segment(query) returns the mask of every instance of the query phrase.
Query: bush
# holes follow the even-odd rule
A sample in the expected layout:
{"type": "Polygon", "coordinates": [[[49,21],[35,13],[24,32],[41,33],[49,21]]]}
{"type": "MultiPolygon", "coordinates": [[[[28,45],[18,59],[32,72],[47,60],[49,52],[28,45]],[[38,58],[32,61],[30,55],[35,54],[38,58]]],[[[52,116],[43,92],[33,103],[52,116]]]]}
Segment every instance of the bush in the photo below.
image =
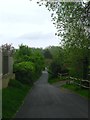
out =
{"type": "Polygon", "coordinates": [[[35,73],[35,67],[33,63],[31,62],[20,62],[22,63],[18,63],[14,65],[14,70],[15,76],[17,81],[18,80],[22,83],[29,84],[33,84],[35,73]]]}
{"type": "Polygon", "coordinates": [[[57,61],[52,61],[51,66],[50,64],[50,69],[49,73],[50,73],[52,78],[54,78],[58,77],[58,73],[63,74],[67,74],[67,76],[69,72],[68,69],[65,68],[64,65],[61,64],[56,62],[57,61]]]}
{"type": "Polygon", "coordinates": [[[53,77],[57,77],[58,76],[58,72],[59,74],[61,70],[61,65],[57,63],[55,62],[57,61],[52,61],[51,65],[50,66],[50,70],[52,74],[50,75],[53,77]]]}

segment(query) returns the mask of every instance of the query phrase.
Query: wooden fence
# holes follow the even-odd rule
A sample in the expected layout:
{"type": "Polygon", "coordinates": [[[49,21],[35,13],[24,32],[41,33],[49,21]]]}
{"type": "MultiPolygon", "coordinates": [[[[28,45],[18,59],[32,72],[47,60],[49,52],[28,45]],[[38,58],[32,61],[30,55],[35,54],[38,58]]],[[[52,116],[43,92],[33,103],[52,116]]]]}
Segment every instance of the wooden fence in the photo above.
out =
{"type": "Polygon", "coordinates": [[[75,84],[79,86],[84,88],[88,88],[89,90],[90,86],[90,81],[88,80],[83,80],[78,78],[70,77],[69,78],[72,82],[73,80],[73,84],[75,84]]]}
{"type": "MultiPolygon", "coordinates": [[[[67,77],[64,79],[66,79],[68,84],[74,84],[83,88],[85,88],[90,89],[90,80],[85,80],[77,78],[67,76],[68,74],[67,73],[63,74],[58,73],[60,74],[58,74],[59,77],[63,76],[67,77]]],[[[88,75],[89,75],[89,74],[88,73],[88,75]]]]}

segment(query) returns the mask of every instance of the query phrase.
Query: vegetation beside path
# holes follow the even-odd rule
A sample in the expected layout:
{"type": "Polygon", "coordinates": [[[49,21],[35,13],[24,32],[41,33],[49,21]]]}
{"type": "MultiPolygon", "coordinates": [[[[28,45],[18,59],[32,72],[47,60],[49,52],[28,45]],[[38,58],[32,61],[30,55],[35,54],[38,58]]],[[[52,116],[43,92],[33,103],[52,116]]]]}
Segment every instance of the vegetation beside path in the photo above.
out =
{"type": "Polygon", "coordinates": [[[72,91],[86,98],[90,99],[89,90],[84,88],[81,88],[73,84],[65,84],[61,86],[72,91]]]}
{"type": "Polygon", "coordinates": [[[61,81],[65,81],[66,80],[65,77],[61,78],[60,77],[52,78],[49,77],[48,82],[51,84],[56,83],[61,81]]]}
{"type": "Polygon", "coordinates": [[[9,118],[9,119],[13,118],[15,114],[23,102],[24,99],[28,92],[31,88],[31,86],[24,84],[23,84],[16,80],[11,80],[8,87],[2,90],[2,101],[3,99],[2,106],[2,118],[4,119],[5,118],[9,118]]]}
{"type": "MultiPolygon", "coordinates": [[[[79,86],[72,84],[64,84],[60,86],[66,89],[70,90],[75,93],[79,94],[79,95],[84,97],[88,99],[90,99],[89,90],[84,88],[80,88],[79,86]]],[[[48,82],[51,84],[57,83],[58,85],[58,82],[68,80],[64,78],[66,77],[59,78],[61,77],[53,78],[49,77],[48,82]]]]}
{"type": "Polygon", "coordinates": [[[2,117],[5,118],[9,118],[9,119],[13,118],[16,113],[21,105],[22,105],[23,102],[25,97],[30,89],[32,88],[34,82],[41,76],[42,72],[42,71],[44,68],[44,57],[42,53],[42,49],[36,48],[38,49],[34,48],[31,48],[25,45],[20,44],[19,49],[17,49],[15,50],[13,55],[14,61],[14,65],[13,69],[15,76],[15,80],[10,80],[8,87],[3,89],[2,92],[2,97],[3,101],[2,106],[2,117]]]}

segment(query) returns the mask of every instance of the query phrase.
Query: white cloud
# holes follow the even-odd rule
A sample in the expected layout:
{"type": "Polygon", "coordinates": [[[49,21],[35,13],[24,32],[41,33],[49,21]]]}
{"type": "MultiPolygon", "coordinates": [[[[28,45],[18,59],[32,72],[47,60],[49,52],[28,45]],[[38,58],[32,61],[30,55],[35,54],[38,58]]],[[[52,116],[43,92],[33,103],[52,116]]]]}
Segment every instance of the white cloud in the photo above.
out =
{"type": "Polygon", "coordinates": [[[28,44],[29,46],[29,39],[30,41],[30,46],[41,47],[41,46],[44,47],[48,45],[55,45],[59,43],[59,42],[58,38],[54,36],[54,34],[56,31],[56,30],[53,24],[52,25],[50,14],[48,10],[43,6],[39,7],[36,3],[35,0],[32,2],[31,2],[28,0],[0,0],[0,45],[6,43],[14,43],[12,44],[16,47],[21,43],[28,44]]]}

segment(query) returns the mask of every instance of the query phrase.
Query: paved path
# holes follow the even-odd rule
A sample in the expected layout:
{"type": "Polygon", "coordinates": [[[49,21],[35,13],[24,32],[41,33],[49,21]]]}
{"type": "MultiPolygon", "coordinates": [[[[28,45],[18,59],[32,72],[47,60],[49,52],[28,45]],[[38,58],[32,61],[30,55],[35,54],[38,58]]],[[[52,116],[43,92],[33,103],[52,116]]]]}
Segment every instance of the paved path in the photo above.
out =
{"type": "Polygon", "coordinates": [[[87,118],[88,116],[88,101],[82,97],[79,96],[79,95],[72,93],[69,91],[65,89],[59,88],[52,85],[48,84],[47,80],[48,78],[48,74],[47,72],[43,72],[41,77],[40,78],[35,84],[33,88],[30,92],[25,99],[24,103],[23,104],[19,110],[16,115],[16,118],[87,118]]]}

